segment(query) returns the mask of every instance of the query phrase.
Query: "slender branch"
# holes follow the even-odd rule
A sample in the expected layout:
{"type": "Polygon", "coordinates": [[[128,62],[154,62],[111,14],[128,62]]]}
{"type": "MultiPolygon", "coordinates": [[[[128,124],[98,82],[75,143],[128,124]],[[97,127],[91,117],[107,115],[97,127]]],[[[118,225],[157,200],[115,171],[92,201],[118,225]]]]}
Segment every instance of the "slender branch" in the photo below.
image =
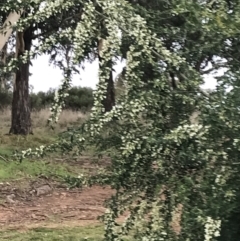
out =
{"type": "MultiPolygon", "coordinates": [[[[33,39],[40,38],[38,37],[43,37],[52,33],[59,29],[60,25],[61,27],[63,23],[68,21],[76,17],[79,17],[81,19],[82,13],[80,10],[80,16],[79,15],[79,13],[74,15],[75,16],[71,16],[64,19],[61,19],[60,23],[56,26],[47,31],[37,34],[34,34],[32,38],[33,39]]],[[[45,22],[40,23],[38,25],[38,28],[42,29],[39,26],[41,26],[41,24],[45,24],[45,22]]]]}
{"type": "Polygon", "coordinates": [[[8,160],[2,156],[0,154],[0,158],[6,162],[8,162],[8,160]]]}

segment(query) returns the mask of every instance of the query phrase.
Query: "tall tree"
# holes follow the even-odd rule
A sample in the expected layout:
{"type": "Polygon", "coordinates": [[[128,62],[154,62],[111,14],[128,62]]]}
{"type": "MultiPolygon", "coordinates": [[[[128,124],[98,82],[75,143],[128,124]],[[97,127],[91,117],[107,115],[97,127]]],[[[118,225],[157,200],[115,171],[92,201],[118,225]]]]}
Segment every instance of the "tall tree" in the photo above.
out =
{"type": "MultiPolygon", "coordinates": [[[[19,63],[16,71],[14,76],[13,91],[12,114],[11,118],[12,118],[10,131],[8,132],[11,134],[19,134],[26,135],[32,133],[31,124],[30,110],[29,105],[29,68],[30,61],[29,60],[25,63],[19,63]]],[[[4,57],[5,59],[3,64],[7,65],[6,64],[7,48],[7,43],[13,31],[13,24],[17,22],[20,18],[24,11],[21,10],[17,12],[13,11],[9,13],[8,8],[7,11],[2,10],[1,12],[6,16],[7,16],[4,22],[0,37],[0,48],[3,49],[4,57]]],[[[22,58],[26,51],[31,51],[33,29],[30,27],[25,30],[16,33],[16,51],[15,55],[16,59],[22,58]]]]}
{"type": "MultiPolygon", "coordinates": [[[[13,87],[12,113],[11,118],[11,127],[9,133],[14,134],[25,135],[32,134],[31,113],[30,109],[29,88],[29,74],[30,60],[27,60],[26,63],[20,63],[16,71],[15,76],[13,87]]],[[[30,52],[32,44],[33,29],[30,27],[22,32],[16,32],[16,58],[18,59],[23,56],[26,51],[30,52]]]]}
{"type": "Polygon", "coordinates": [[[10,13],[9,14],[6,18],[5,20],[5,17],[6,13],[2,11],[1,12],[3,20],[3,25],[1,26],[0,37],[0,52],[2,49],[6,44],[9,38],[12,33],[12,25],[18,21],[21,15],[21,10],[17,12],[14,11],[10,13]]]}
{"type": "MultiPolygon", "coordinates": [[[[0,57],[0,66],[4,66],[6,65],[7,53],[7,44],[5,44],[5,45],[2,49],[0,57]]],[[[5,91],[6,89],[6,79],[4,74],[1,74],[0,79],[0,91],[5,91]]]]}
{"type": "MultiPolygon", "coordinates": [[[[8,53],[8,45],[9,39],[12,33],[12,26],[9,25],[12,24],[17,21],[20,17],[20,14],[16,12],[13,12],[8,15],[7,16],[6,12],[1,11],[0,14],[1,15],[0,20],[0,65],[2,69],[7,63],[10,56],[11,58],[11,53],[8,53]]],[[[0,88],[2,91],[6,91],[8,88],[8,83],[12,76],[12,73],[10,73],[6,74],[0,71],[0,88]]]]}
{"type": "MultiPolygon", "coordinates": [[[[16,57],[19,61],[15,76],[13,88],[12,114],[11,127],[9,133],[12,134],[18,134],[25,135],[32,134],[31,115],[30,109],[29,92],[29,74],[30,61],[29,57],[24,55],[31,51],[32,44],[34,39],[38,39],[40,43],[48,36],[53,33],[57,33],[60,29],[65,29],[69,27],[69,22],[65,21],[69,18],[69,13],[73,14],[73,19],[78,19],[80,14],[76,15],[76,9],[80,10],[76,4],[66,14],[60,15],[51,16],[43,21],[41,21],[37,24],[35,24],[34,19],[27,25],[23,26],[23,30],[16,32],[16,57]],[[22,61],[25,57],[28,61],[22,61]]],[[[34,16],[35,12],[40,8],[40,3],[32,3],[29,5],[24,5],[24,14],[22,14],[23,18],[27,18],[28,15],[34,16]]],[[[64,48],[72,43],[66,40],[60,40],[60,41],[64,48]]],[[[54,52],[55,47],[53,46],[51,50],[46,53],[54,52]]],[[[61,63],[60,61],[56,61],[55,64],[61,63]]],[[[54,61],[54,56],[50,58],[54,61]]],[[[58,66],[62,67],[62,63],[58,66]]]]}

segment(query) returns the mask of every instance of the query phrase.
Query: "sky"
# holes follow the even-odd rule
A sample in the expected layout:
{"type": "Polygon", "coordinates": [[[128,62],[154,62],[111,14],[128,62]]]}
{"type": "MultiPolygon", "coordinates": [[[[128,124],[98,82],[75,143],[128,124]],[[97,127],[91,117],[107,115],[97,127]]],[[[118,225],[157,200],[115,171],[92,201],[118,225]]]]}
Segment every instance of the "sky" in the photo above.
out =
{"type": "MultiPolygon", "coordinates": [[[[32,65],[30,69],[31,76],[29,81],[33,88],[33,92],[37,92],[42,91],[46,92],[51,88],[56,88],[60,85],[63,78],[62,71],[55,67],[49,65],[49,57],[46,55],[40,57],[32,61],[32,65]]],[[[75,75],[72,82],[73,86],[90,87],[94,89],[98,81],[98,61],[94,61],[92,64],[88,63],[84,63],[84,70],[80,69],[80,75],[75,75]]],[[[115,66],[114,78],[123,70],[124,64],[120,62],[115,66]]]]}
{"type": "MultiPolygon", "coordinates": [[[[36,92],[42,91],[46,92],[51,88],[57,88],[61,85],[61,81],[63,78],[62,72],[57,68],[49,65],[49,57],[46,55],[39,57],[32,62],[33,66],[31,66],[30,71],[32,75],[30,78],[30,83],[33,87],[33,92],[38,93],[36,92]]],[[[75,75],[72,82],[73,86],[90,87],[95,89],[96,85],[98,82],[98,61],[94,61],[92,64],[88,63],[85,64],[85,69],[80,71],[80,75],[75,75]]],[[[214,89],[216,85],[216,81],[212,75],[207,75],[209,76],[205,76],[205,83],[202,87],[205,89],[214,89]]],[[[119,62],[115,67],[114,77],[121,72],[123,67],[124,67],[124,63],[119,62]]],[[[218,71],[218,75],[222,75],[224,70],[218,71]]]]}

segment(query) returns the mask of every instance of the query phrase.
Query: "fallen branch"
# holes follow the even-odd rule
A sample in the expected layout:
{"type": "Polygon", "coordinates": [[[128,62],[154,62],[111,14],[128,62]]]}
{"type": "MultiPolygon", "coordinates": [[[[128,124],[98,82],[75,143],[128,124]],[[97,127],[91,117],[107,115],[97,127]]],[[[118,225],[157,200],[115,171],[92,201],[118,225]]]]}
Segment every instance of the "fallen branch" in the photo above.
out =
{"type": "Polygon", "coordinates": [[[9,160],[8,160],[2,156],[0,154],[0,158],[6,162],[9,162],[9,160]]]}

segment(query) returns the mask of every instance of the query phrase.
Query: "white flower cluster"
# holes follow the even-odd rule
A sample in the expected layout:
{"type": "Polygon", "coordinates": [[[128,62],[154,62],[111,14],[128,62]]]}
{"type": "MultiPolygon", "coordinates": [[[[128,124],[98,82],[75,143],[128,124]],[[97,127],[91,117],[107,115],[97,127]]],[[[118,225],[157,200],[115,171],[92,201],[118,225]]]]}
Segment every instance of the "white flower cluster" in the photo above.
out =
{"type": "Polygon", "coordinates": [[[26,150],[21,152],[22,154],[22,158],[24,158],[29,155],[32,151],[32,149],[30,148],[26,150]]]}
{"type": "Polygon", "coordinates": [[[84,178],[84,174],[80,173],[82,174],[79,174],[77,178],[80,179],[84,178]]]}
{"type": "Polygon", "coordinates": [[[97,23],[94,4],[90,1],[84,4],[84,10],[82,16],[82,20],[78,23],[76,28],[74,32],[74,50],[75,56],[74,60],[77,64],[79,60],[79,57],[84,57],[84,50],[86,46],[90,45],[92,37],[95,36],[96,32],[98,32],[97,26],[96,28],[97,23]]]}
{"type": "Polygon", "coordinates": [[[225,166],[222,166],[220,173],[222,174],[217,174],[215,181],[216,184],[220,186],[225,184],[226,182],[226,178],[227,178],[225,174],[226,174],[226,170],[225,166]]]}
{"type": "Polygon", "coordinates": [[[26,150],[21,152],[21,157],[23,158],[27,158],[25,157],[33,155],[39,157],[43,154],[46,147],[43,145],[39,146],[41,147],[35,148],[35,151],[34,151],[30,148],[26,150]]]}
{"type": "Polygon", "coordinates": [[[221,220],[215,220],[210,217],[207,217],[207,219],[204,226],[205,226],[205,233],[204,237],[205,237],[204,241],[211,241],[215,238],[220,236],[221,220]]]}
{"type": "MultiPolygon", "coordinates": [[[[222,175],[218,174],[215,180],[216,185],[217,184],[221,184],[223,180],[222,179],[222,175]]],[[[224,181],[225,181],[225,180],[224,179],[224,181]]]]}
{"type": "Polygon", "coordinates": [[[53,122],[57,123],[59,119],[59,117],[62,111],[62,109],[65,103],[65,98],[69,95],[66,91],[70,88],[70,77],[66,76],[66,78],[64,78],[62,86],[61,85],[60,89],[55,91],[54,102],[53,106],[50,108],[51,114],[50,118],[47,120],[51,123],[53,122]]]}
{"type": "Polygon", "coordinates": [[[205,134],[207,133],[209,127],[198,124],[184,124],[171,131],[171,133],[164,138],[168,140],[174,140],[179,146],[181,143],[182,139],[191,138],[199,138],[203,139],[205,134]]]}
{"type": "Polygon", "coordinates": [[[185,124],[183,125],[182,125],[175,129],[177,130],[174,131],[179,132],[177,131],[192,133],[192,134],[202,130],[203,129],[203,125],[199,124],[185,124]]]}

